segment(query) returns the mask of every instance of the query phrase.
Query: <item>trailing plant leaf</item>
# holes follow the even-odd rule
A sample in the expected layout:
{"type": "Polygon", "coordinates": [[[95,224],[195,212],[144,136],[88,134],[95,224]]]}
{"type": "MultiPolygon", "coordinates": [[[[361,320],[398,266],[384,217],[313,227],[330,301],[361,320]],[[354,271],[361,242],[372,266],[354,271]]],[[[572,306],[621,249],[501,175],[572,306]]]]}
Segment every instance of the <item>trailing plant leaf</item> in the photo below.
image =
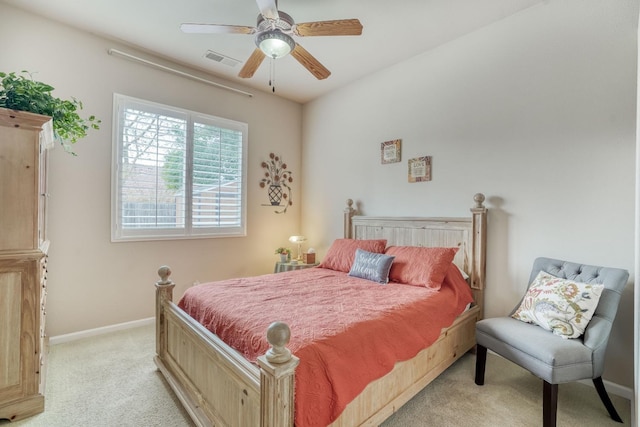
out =
{"type": "Polygon", "coordinates": [[[92,115],[85,119],[81,118],[77,111],[83,108],[82,103],[74,98],[70,100],[63,100],[52,95],[53,87],[47,84],[34,80],[29,72],[23,70],[19,75],[14,72],[8,73],[0,72],[0,107],[50,116],[53,120],[54,135],[67,151],[75,155],[71,150],[71,144],[75,144],[80,139],[86,137],[89,129],[98,130],[101,121],[92,115]]]}

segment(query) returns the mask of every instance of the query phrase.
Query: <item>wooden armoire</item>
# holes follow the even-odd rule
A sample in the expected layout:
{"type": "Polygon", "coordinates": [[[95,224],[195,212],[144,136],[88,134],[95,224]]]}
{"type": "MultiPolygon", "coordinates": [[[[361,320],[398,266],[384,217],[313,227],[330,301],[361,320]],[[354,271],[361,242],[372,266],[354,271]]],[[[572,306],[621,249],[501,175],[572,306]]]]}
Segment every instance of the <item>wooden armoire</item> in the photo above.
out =
{"type": "Polygon", "coordinates": [[[45,307],[48,241],[46,231],[47,191],[47,150],[52,144],[51,118],[46,116],[0,108],[0,419],[18,420],[44,411],[45,321],[45,307]]]}

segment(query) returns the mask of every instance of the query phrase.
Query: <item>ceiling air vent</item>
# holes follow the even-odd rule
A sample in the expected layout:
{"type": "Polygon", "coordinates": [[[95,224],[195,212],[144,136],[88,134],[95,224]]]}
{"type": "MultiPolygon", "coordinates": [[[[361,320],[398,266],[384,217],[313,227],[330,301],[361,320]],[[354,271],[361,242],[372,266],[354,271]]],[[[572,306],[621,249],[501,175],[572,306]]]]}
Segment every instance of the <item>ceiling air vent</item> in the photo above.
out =
{"type": "Polygon", "coordinates": [[[241,61],[228,57],[219,53],[208,50],[204,56],[209,59],[216,62],[232,67],[234,67],[241,62],[241,61]]]}

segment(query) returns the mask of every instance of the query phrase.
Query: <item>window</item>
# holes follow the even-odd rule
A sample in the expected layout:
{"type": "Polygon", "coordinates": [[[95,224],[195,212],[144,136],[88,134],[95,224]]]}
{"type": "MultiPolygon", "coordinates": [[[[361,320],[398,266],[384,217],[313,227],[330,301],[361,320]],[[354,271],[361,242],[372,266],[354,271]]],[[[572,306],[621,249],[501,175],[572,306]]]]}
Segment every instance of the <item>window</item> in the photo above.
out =
{"type": "Polygon", "coordinates": [[[144,240],[245,235],[246,214],[245,209],[246,160],[248,124],[238,122],[153,103],[116,94],[114,98],[114,140],[112,182],[112,241],[144,240]]]}

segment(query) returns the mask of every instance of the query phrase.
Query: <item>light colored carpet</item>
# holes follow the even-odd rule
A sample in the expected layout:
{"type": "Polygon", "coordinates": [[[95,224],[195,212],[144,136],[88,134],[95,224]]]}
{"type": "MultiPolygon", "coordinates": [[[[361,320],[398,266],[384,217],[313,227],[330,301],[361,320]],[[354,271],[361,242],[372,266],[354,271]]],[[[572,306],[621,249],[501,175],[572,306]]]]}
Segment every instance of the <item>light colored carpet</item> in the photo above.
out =
{"type": "MultiPolygon", "coordinates": [[[[153,326],[145,326],[50,347],[47,375],[45,412],[25,420],[12,423],[0,421],[1,426],[58,427],[90,426],[95,427],[129,426],[134,427],[189,427],[193,425],[156,368],[152,360],[155,350],[153,326]]],[[[445,427],[536,427],[542,425],[542,384],[540,380],[511,363],[493,355],[488,355],[485,386],[480,387],[473,384],[475,356],[467,354],[384,423],[383,427],[418,427],[422,426],[445,427]]],[[[578,383],[570,383],[559,387],[558,427],[587,427],[622,426],[610,419],[594,388],[578,383]]],[[[630,422],[630,400],[611,395],[613,402],[627,426],[630,422]]]]}

